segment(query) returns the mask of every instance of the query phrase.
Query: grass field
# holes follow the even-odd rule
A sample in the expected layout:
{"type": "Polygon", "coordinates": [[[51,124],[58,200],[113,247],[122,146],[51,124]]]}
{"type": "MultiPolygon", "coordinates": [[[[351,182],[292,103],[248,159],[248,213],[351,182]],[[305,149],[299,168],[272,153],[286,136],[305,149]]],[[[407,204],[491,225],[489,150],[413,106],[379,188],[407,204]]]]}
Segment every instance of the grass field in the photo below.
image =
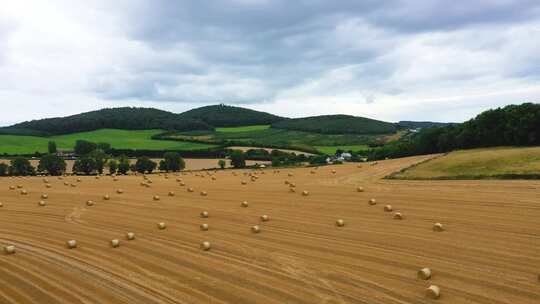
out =
{"type": "Polygon", "coordinates": [[[107,129],[96,130],[96,131],[49,137],[18,136],[8,135],[0,135],[0,154],[6,153],[11,155],[18,154],[31,154],[37,152],[47,152],[48,141],[55,141],[59,149],[63,149],[68,150],[73,149],[76,140],[82,139],[94,142],[103,142],[110,143],[113,148],[122,149],[170,150],[193,150],[209,148],[215,146],[209,144],[193,143],[182,141],[175,141],[153,140],[151,137],[162,132],[161,130],[129,130],[107,129]]]}
{"type": "Polygon", "coordinates": [[[540,147],[515,148],[511,147],[502,147],[498,148],[491,148],[467,150],[456,151],[440,157],[435,158],[431,160],[392,175],[393,178],[406,179],[458,179],[512,177],[540,176],[540,147]]]}
{"type": "Polygon", "coordinates": [[[234,127],[220,128],[216,128],[216,132],[233,133],[242,132],[259,131],[267,129],[271,128],[270,127],[270,125],[253,125],[249,126],[234,127]]]}
{"type": "Polygon", "coordinates": [[[347,145],[345,146],[315,146],[316,149],[322,153],[326,154],[331,155],[335,154],[338,149],[340,149],[346,151],[354,151],[354,152],[366,150],[369,148],[367,145],[347,145]]]}

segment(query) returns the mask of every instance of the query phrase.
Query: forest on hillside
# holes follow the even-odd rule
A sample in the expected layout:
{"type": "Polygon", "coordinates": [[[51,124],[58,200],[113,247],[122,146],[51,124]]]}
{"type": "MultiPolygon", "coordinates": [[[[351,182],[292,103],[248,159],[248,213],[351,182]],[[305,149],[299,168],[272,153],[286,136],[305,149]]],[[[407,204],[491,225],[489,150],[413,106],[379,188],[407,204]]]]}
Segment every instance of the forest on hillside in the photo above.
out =
{"type": "Polygon", "coordinates": [[[325,134],[388,134],[396,132],[396,126],[391,123],[366,118],[347,115],[324,115],[322,116],[318,116],[283,120],[272,124],[272,128],[320,133],[325,134]]]}

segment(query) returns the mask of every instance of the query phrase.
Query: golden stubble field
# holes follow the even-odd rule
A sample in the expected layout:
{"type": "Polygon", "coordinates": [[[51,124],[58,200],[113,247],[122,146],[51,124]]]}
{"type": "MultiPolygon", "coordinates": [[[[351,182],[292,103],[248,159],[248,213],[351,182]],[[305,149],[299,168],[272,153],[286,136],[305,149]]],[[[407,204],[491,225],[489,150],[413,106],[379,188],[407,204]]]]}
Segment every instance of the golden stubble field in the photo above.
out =
{"type": "Polygon", "coordinates": [[[380,162],[376,165],[364,164],[359,168],[354,164],[324,167],[314,170],[310,168],[259,171],[254,182],[244,174],[251,171],[219,171],[211,176],[195,173],[176,176],[151,175],[151,187],[141,186],[142,176],[119,177],[116,182],[110,177],[82,177],[79,183],[75,177],[49,178],[52,188],[47,188],[42,178],[0,178],[0,246],[15,245],[16,254],[0,254],[0,303],[496,303],[538,303],[540,293],[540,181],[411,181],[381,180],[383,176],[426,158],[415,157],[380,162]],[[424,290],[432,284],[440,287],[441,295],[436,301],[427,297],[424,290]],[[417,271],[425,266],[431,268],[432,276],[428,281],[417,278],[417,271]],[[435,222],[443,223],[445,231],[436,233],[432,228],[435,222]],[[66,240],[77,240],[77,249],[67,249],[66,240]],[[205,252],[199,246],[204,241],[210,242],[212,248],[205,252]],[[46,206],[38,206],[42,194],[47,194],[46,206]],[[120,239],[120,247],[112,248],[111,239],[120,239]],[[135,232],[135,240],[126,240],[126,232],[135,232]],[[285,180],[295,184],[296,192],[291,192],[285,180]],[[392,205],[393,212],[384,212],[384,205],[392,205]],[[393,218],[395,212],[400,212],[404,218],[399,220],[393,218]],[[161,222],[166,223],[166,229],[160,230],[156,225],[161,222]],[[259,225],[260,233],[250,231],[253,225],[259,225]],[[260,215],[269,215],[269,221],[261,222],[260,215]],[[336,225],[337,219],[345,221],[343,228],[336,225]],[[208,232],[200,229],[202,223],[208,224],[208,232]],[[209,218],[199,216],[202,211],[208,211],[209,218]],[[367,204],[372,197],[376,199],[377,205],[367,204]],[[88,199],[96,203],[92,206],[85,205],[88,199]],[[105,194],[110,195],[110,200],[102,199],[105,194]],[[249,207],[240,206],[246,200],[249,207]],[[362,185],[364,192],[356,191],[362,185]]]}

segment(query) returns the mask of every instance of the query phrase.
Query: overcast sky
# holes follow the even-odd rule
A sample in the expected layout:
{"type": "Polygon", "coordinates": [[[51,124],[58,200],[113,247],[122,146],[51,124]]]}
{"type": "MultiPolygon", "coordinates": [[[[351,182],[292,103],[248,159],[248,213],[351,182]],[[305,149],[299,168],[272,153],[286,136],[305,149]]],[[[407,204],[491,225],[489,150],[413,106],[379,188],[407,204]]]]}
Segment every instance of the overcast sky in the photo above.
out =
{"type": "Polygon", "coordinates": [[[222,103],[238,105],[291,117],[339,113],[358,115],[390,121],[408,120],[463,121],[485,109],[528,101],[540,103],[540,0],[234,0],[194,1],[166,0],[94,0],[90,1],[56,0],[2,0],[0,11],[0,126],[24,120],[67,115],[106,107],[129,106],[155,107],[177,112],[204,105],[222,103]]]}

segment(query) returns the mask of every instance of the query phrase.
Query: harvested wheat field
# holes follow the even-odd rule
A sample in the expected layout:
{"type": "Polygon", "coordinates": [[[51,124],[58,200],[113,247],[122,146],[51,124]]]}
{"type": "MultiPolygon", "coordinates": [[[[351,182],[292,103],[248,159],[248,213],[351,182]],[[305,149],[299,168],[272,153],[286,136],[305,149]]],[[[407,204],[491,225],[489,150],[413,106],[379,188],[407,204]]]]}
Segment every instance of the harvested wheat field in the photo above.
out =
{"type": "Polygon", "coordinates": [[[540,181],[405,181],[380,179],[388,174],[423,160],[425,156],[383,161],[373,166],[350,164],[329,167],[311,168],[256,171],[226,171],[146,176],[152,181],[151,187],[140,186],[144,176],[118,177],[118,182],[109,177],[83,177],[79,183],[74,177],[48,178],[51,188],[47,188],[43,178],[0,178],[0,303],[457,303],[538,303],[540,296],[540,181]],[[47,194],[46,206],[38,206],[43,194],[47,194]],[[395,220],[395,212],[403,215],[401,220],[395,220]],[[392,205],[392,212],[384,212],[387,205],[392,205]],[[291,182],[299,191],[289,191],[291,182]]]}

